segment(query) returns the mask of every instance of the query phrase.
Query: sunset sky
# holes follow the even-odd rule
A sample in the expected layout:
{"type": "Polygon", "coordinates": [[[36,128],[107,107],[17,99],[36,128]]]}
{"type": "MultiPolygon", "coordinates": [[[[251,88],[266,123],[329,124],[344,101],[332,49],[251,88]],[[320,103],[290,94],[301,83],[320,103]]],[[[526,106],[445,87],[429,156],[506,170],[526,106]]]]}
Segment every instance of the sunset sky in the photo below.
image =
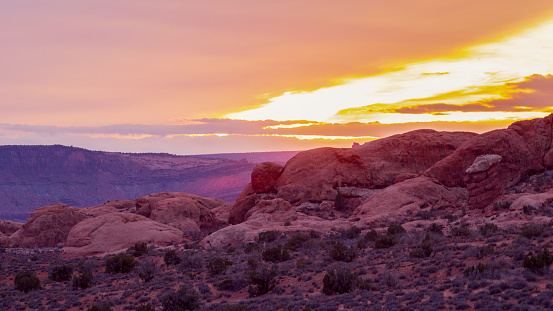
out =
{"type": "Polygon", "coordinates": [[[0,144],[64,144],[98,150],[129,152],[166,152],[178,154],[191,154],[305,149],[323,146],[344,147],[419,128],[431,128],[439,130],[483,132],[508,126],[512,121],[546,116],[553,111],[553,1],[438,0],[266,1],[217,1],[67,0],[37,1],[7,0],[0,2],[0,144]]]}

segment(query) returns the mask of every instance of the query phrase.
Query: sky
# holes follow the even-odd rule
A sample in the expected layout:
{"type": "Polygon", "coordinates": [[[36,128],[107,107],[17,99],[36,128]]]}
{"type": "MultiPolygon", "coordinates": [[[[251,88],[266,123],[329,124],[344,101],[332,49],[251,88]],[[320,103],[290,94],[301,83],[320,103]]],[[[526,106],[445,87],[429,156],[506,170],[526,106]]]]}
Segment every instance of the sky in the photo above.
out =
{"type": "Polygon", "coordinates": [[[420,128],[430,128],[438,130],[483,132],[506,127],[514,121],[547,116],[553,110],[553,2],[549,0],[518,1],[506,0],[439,0],[263,1],[190,1],[186,0],[130,1],[7,0],[0,2],[0,145],[38,145],[63,144],[98,150],[125,152],[163,152],[183,154],[300,150],[324,146],[345,147],[420,128]]]}

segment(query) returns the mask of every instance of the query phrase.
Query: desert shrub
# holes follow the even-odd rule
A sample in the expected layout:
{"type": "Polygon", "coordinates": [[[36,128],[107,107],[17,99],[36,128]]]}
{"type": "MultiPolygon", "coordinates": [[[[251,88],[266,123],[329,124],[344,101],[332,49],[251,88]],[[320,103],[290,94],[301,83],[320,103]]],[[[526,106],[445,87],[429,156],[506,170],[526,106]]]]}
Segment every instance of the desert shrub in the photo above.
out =
{"type": "Polygon", "coordinates": [[[332,247],[329,253],[329,256],[333,259],[337,261],[347,262],[351,262],[356,259],[358,254],[357,249],[357,248],[353,246],[349,247],[342,241],[338,241],[332,245],[332,247]]]}
{"type": "Polygon", "coordinates": [[[146,304],[142,304],[136,307],[135,310],[136,311],[155,311],[155,310],[154,306],[150,303],[146,304]]]}
{"type": "Polygon", "coordinates": [[[388,227],[387,232],[388,235],[395,235],[399,234],[406,233],[406,230],[400,225],[392,225],[388,227]]]}
{"type": "Polygon", "coordinates": [[[478,227],[480,232],[482,236],[488,236],[488,235],[496,232],[500,230],[499,229],[495,224],[487,223],[482,226],[480,226],[478,227]]]}
{"type": "Polygon", "coordinates": [[[207,265],[208,270],[211,275],[217,275],[223,273],[227,270],[228,266],[232,264],[232,262],[227,260],[223,260],[222,258],[217,257],[210,260],[207,265]]]}
{"type": "Polygon", "coordinates": [[[220,282],[216,284],[216,288],[221,291],[228,291],[235,292],[240,290],[244,288],[248,285],[248,281],[241,279],[225,279],[220,282]]]}
{"type": "Polygon", "coordinates": [[[131,251],[133,256],[135,257],[139,257],[143,255],[148,253],[148,247],[146,242],[141,242],[143,243],[137,243],[133,246],[129,248],[129,251],[131,251]]]}
{"type": "Polygon", "coordinates": [[[108,258],[106,263],[105,270],[106,273],[127,273],[131,271],[135,267],[137,263],[132,256],[121,254],[119,255],[115,255],[108,258]]]}
{"type": "Polygon", "coordinates": [[[319,232],[312,230],[310,230],[309,233],[309,237],[313,239],[317,239],[321,237],[321,234],[319,232]]]}
{"type": "Polygon", "coordinates": [[[335,202],[334,207],[337,211],[343,211],[347,209],[347,205],[344,196],[339,192],[338,192],[335,198],[335,202]]]}
{"type": "Polygon", "coordinates": [[[281,262],[289,260],[291,258],[286,248],[282,248],[282,247],[283,246],[279,245],[277,247],[269,248],[263,251],[262,254],[262,258],[264,261],[271,262],[281,262]]]}
{"type": "Polygon", "coordinates": [[[488,244],[484,246],[479,246],[469,247],[465,253],[464,257],[474,257],[478,259],[481,259],[489,255],[491,255],[495,252],[495,248],[492,244],[488,244]]]}
{"type": "Polygon", "coordinates": [[[148,282],[152,280],[158,272],[158,269],[156,261],[153,258],[149,257],[141,261],[139,265],[138,266],[138,273],[140,278],[144,280],[144,282],[148,282]]]}
{"type": "Polygon", "coordinates": [[[364,237],[365,240],[370,241],[376,241],[379,235],[374,229],[366,233],[366,235],[364,237]]]}
{"type": "Polygon", "coordinates": [[[417,248],[409,253],[410,257],[415,258],[424,258],[428,257],[432,254],[433,250],[433,247],[430,239],[430,235],[427,233],[425,237],[421,243],[420,247],[417,248]]]}
{"type": "Polygon", "coordinates": [[[523,213],[527,215],[531,215],[531,214],[534,209],[535,208],[529,205],[524,205],[523,208],[523,213]]]}
{"type": "Polygon", "coordinates": [[[36,276],[35,274],[28,270],[24,270],[17,273],[14,278],[14,283],[16,287],[17,290],[21,291],[26,293],[33,290],[37,290],[42,289],[41,284],[40,286],[40,281],[36,276]]]}
{"type": "Polygon", "coordinates": [[[63,265],[59,266],[54,266],[51,272],[49,273],[48,278],[53,281],[58,282],[67,281],[71,280],[73,272],[73,267],[69,265],[63,265]]]}
{"type": "Polygon", "coordinates": [[[310,235],[301,233],[297,233],[291,236],[291,237],[284,245],[285,248],[290,250],[295,251],[299,248],[306,242],[310,240],[310,235]]]}
{"type": "Polygon", "coordinates": [[[74,277],[72,285],[73,289],[77,289],[80,288],[84,289],[92,287],[94,284],[94,277],[92,272],[90,271],[84,271],[81,275],[77,276],[74,277]]]}
{"type": "Polygon", "coordinates": [[[501,210],[505,210],[509,209],[512,203],[507,201],[502,201],[504,202],[495,202],[493,206],[493,210],[496,211],[501,210]]]}
{"type": "Polygon", "coordinates": [[[487,264],[486,264],[480,263],[476,266],[472,266],[465,269],[463,273],[466,278],[471,279],[480,279],[485,272],[491,269],[490,268],[487,264]]]}
{"type": "Polygon", "coordinates": [[[534,272],[542,272],[548,270],[550,265],[553,263],[553,256],[548,250],[544,248],[544,249],[536,254],[536,256],[529,254],[524,258],[523,264],[524,268],[528,269],[534,272]]]}
{"type": "Polygon", "coordinates": [[[359,279],[356,273],[353,273],[350,268],[345,265],[336,265],[329,268],[323,278],[323,293],[327,295],[348,293],[352,291],[356,288],[359,283],[359,279]]]}
{"type": "Polygon", "coordinates": [[[443,235],[443,231],[442,231],[444,227],[441,225],[435,223],[431,223],[429,227],[427,229],[426,227],[426,232],[428,232],[436,234],[443,235]]]}
{"type": "Polygon", "coordinates": [[[160,299],[164,310],[171,311],[192,310],[200,308],[200,297],[198,293],[192,288],[188,286],[181,286],[178,291],[170,291],[162,295],[160,299]]]}
{"type": "Polygon", "coordinates": [[[248,254],[254,252],[259,252],[261,251],[261,247],[256,243],[248,243],[245,248],[244,251],[244,253],[248,254]]]}
{"type": "Polygon", "coordinates": [[[539,237],[543,234],[545,230],[545,226],[540,224],[528,223],[529,224],[524,224],[519,234],[521,236],[527,238],[539,237]]]}
{"type": "Polygon", "coordinates": [[[201,256],[188,251],[189,252],[184,252],[180,257],[180,268],[186,271],[187,270],[195,270],[202,269],[203,267],[203,260],[201,256]]]}
{"type": "Polygon", "coordinates": [[[109,303],[104,303],[100,305],[95,304],[90,308],[87,309],[87,311],[112,311],[111,307],[109,303]]]}
{"type": "Polygon", "coordinates": [[[250,310],[248,306],[247,305],[239,304],[236,304],[232,305],[228,305],[220,306],[215,309],[215,311],[248,311],[250,310]]]}
{"type": "Polygon", "coordinates": [[[259,235],[259,242],[265,242],[269,243],[274,241],[278,238],[279,234],[279,232],[277,231],[266,231],[264,232],[260,232],[259,235]]]}
{"type": "Polygon", "coordinates": [[[179,256],[177,255],[176,250],[170,250],[166,252],[164,256],[164,262],[168,265],[176,265],[180,264],[181,260],[179,256]]]}
{"type": "Polygon", "coordinates": [[[468,237],[470,236],[470,232],[468,227],[464,226],[466,227],[452,227],[451,231],[451,235],[454,236],[463,236],[468,237]]]}
{"type": "Polygon", "coordinates": [[[354,239],[358,237],[361,233],[361,229],[355,226],[353,226],[344,232],[343,237],[347,239],[354,239]]]}
{"type": "Polygon", "coordinates": [[[250,281],[250,286],[248,290],[250,296],[255,297],[266,294],[275,288],[276,284],[277,270],[275,266],[270,269],[265,267],[261,267],[257,269],[251,269],[248,273],[248,277],[250,281]]]}
{"type": "Polygon", "coordinates": [[[373,246],[377,249],[382,249],[391,247],[397,244],[398,240],[396,236],[392,235],[385,234],[383,235],[378,235],[377,239],[375,241],[375,246],[373,246]]]}

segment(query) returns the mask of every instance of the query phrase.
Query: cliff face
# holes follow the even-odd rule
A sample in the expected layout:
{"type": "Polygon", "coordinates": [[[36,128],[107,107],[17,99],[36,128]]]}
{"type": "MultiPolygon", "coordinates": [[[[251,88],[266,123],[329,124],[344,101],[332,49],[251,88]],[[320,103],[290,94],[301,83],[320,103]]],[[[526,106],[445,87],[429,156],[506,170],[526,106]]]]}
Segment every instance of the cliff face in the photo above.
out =
{"type": "Polygon", "coordinates": [[[78,207],[94,206],[113,199],[130,199],[157,192],[185,192],[207,197],[214,197],[232,202],[249,181],[254,164],[240,161],[159,154],[132,154],[103,152],[56,145],[57,146],[0,146],[0,219],[25,219],[29,213],[39,207],[59,202],[78,207]]]}

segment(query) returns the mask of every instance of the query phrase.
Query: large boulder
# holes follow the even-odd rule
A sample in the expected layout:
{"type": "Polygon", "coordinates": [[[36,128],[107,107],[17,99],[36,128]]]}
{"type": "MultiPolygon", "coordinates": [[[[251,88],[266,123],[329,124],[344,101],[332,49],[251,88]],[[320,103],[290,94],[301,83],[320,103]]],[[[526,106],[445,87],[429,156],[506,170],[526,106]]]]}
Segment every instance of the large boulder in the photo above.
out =
{"type": "Polygon", "coordinates": [[[209,235],[201,241],[201,245],[205,247],[219,247],[231,245],[242,244],[255,241],[258,237],[260,232],[273,230],[284,233],[307,232],[311,230],[323,233],[331,233],[338,229],[343,229],[351,227],[352,223],[345,219],[341,218],[333,220],[326,220],[314,216],[310,216],[294,210],[289,202],[279,198],[275,199],[262,199],[249,210],[244,217],[244,221],[238,224],[229,226],[221,229],[209,235]]]}
{"type": "Polygon", "coordinates": [[[0,233],[9,236],[11,235],[20,229],[24,225],[21,223],[15,222],[7,220],[0,220],[0,233]]]}
{"type": "Polygon", "coordinates": [[[137,243],[146,242],[163,245],[174,242],[183,242],[183,233],[178,229],[155,221],[140,215],[123,212],[116,212],[102,215],[84,220],[73,227],[69,233],[66,244],[62,251],[63,258],[72,258],[90,256],[98,256],[115,253],[123,251],[137,243]]]}
{"type": "Polygon", "coordinates": [[[504,189],[517,183],[530,174],[553,167],[553,158],[551,144],[553,137],[552,125],[553,114],[545,118],[515,122],[506,129],[492,131],[482,134],[467,141],[454,152],[428,169],[424,174],[438,180],[448,186],[456,186],[469,187],[469,200],[473,208],[484,208],[496,198],[503,193],[504,189]],[[486,154],[494,154],[501,157],[501,160],[486,170],[486,174],[476,174],[471,170],[467,171],[478,157],[486,154]]]}
{"type": "Polygon", "coordinates": [[[315,149],[299,153],[286,164],[282,173],[277,182],[278,197],[285,199],[293,204],[302,201],[320,202],[324,200],[334,200],[337,194],[336,187],[384,188],[393,184],[398,176],[405,176],[409,174],[418,174],[424,171],[453,152],[466,141],[478,135],[465,132],[440,132],[432,130],[418,130],[381,139],[350,149],[324,148],[315,149]]]}
{"type": "Polygon", "coordinates": [[[282,172],[283,168],[281,165],[275,163],[269,162],[264,162],[257,165],[253,170],[251,174],[251,183],[253,190],[257,193],[265,193],[272,192],[276,191],[276,183],[282,172]]]}
{"type": "Polygon", "coordinates": [[[367,224],[383,220],[389,221],[395,219],[399,220],[404,216],[410,213],[415,213],[423,209],[433,208],[438,209],[450,207],[460,207],[463,203],[463,198],[466,197],[466,190],[462,188],[449,188],[430,178],[423,176],[406,180],[388,187],[373,195],[360,205],[354,212],[351,218],[361,218],[362,223],[367,224]]]}
{"type": "Polygon", "coordinates": [[[50,247],[65,243],[69,232],[73,226],[87,218],[81,209],[73,207],[60,203],[50,205],[36,209],[29,217],[24,225],[10,237],[11,241],[14,245],[18,245],[22,247],[50,247]]]}
{"type": "Polygon", "coordinates": [[[10,237],[13,233],[17,232],[24,225],[21,223],[19,223],[7,220],[0,220],[0,246],[3,247],[11,246],[12,244],[10,237]]]}
{"type": "Polygon", "coordinates": [[[219,220],[211,210],[215,208],[228,203],[222,200],[202,197],[186,193],[176,192],[170,193],[166,192],[162,192],[148,195],[134,200],[120,200],[110,201],[98,206],[87,208],[85,209],[88,214],[96,216],[108,213],[119,212],[135,212],[140,215],[144,216],[162,223],[170,225],[180,229],[185,232],[190,232],[202,230],[210,231],[218,228],[224,224],[219,220]]]}

